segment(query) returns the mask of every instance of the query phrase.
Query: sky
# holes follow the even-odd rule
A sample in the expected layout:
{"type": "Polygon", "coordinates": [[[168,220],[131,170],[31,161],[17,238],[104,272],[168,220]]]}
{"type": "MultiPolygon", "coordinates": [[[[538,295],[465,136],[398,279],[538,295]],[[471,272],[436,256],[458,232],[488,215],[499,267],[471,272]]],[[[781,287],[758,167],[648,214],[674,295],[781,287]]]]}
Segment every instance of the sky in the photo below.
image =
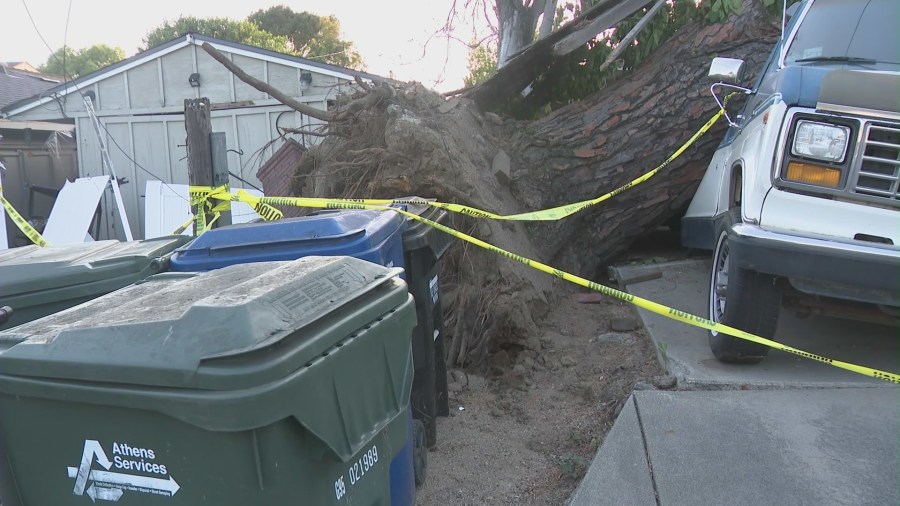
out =
{"type": "MultiPolygon", "coordinates": [[[[448,91],[462,87],[467,71],[467,43],[472,37],[473,23],[465,16],[459,16],[456,30],[451,38],[433,35],[444,25],[454,0],[348,0],[327,2],[308,0],[70,0],[59,0],[0,0],[0,61],[26,61],[37,67],[45,62],[52,52],[65,44],[76,50],[99,43],[121,47],[127,56],[135,54],[147,32],[169,20],[174,20],[181,16],[245,18],[257,10],[283,3],[297,12],[305,11],[320,15],[334,15],[340,21],[343,39],[353,42],[371,73],[408,81],[414,80],[439,91],[448,91]],[[26,11],[26,5],[37,26],[36,31],[26,11]]],[[[483,36],[487,28],[482,23],[479,30],[483,36]]]]}

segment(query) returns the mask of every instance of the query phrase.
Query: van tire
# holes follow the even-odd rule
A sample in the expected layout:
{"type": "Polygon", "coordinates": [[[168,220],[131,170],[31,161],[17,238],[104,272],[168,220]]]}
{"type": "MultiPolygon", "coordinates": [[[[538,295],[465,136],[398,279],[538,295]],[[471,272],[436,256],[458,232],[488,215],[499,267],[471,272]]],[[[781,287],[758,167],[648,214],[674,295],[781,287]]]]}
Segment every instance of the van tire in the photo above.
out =
{"type": "MultiPolygon", "coordinates": [[[[734,224],[741,223],[740,208],[731,208],[718,225],[716,233],[717,240],[713,256],[709,288],[709,319],[771,340],[776,331],[782,296],[781,290],[776,277],[738,267],[729,252],[728,234],[734,224]]],[[[729,363],[760,363],[770,350],[767,346],[719,332],[709,331],[709,343],[712,353],[719,361],[729,363]]]]}

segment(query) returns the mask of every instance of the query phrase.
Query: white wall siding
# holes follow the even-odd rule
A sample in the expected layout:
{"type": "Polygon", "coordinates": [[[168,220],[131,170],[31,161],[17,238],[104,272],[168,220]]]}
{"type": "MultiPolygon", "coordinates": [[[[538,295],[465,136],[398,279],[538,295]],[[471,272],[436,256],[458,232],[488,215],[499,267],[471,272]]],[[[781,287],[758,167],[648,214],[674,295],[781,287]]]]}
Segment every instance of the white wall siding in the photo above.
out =
{"type": "Polygon", "coordinates": [[[129,109],[139,109],[154,108],[163,106],[162,91],[160,87],[159,70],[158,65],[156,61],[151,61],[127,71],[128,78],[129,104],[129,109]]]}
{"type": "Polygon", "coordinates": [[[107,111],[114,110],[119,111],[128,109],[125,81],[126,73],[120,73],[97,83],[99,89],[95,103],[95,107],[97,111],[107,111]]]}
{"type": "Polygon", "coordinates": [[[266,62],[268,67],[268,82],[277,89],[291,96],[302,96],[299,83],[300,69],[295,68],[270,62],[266,62]]]}
{"type": "Polygon", "coordinates": [[[143,194],[148,180],[171,181],[167,168],[165,123],[158,121],[152,122],[134,122],[130,124],[133,139],[134,159],[137,165],[133,182],[134,188],[137,194],[138,210],[138,215],[130,217],[134,234],[138,237],[144,237],[145,211],[145,198],[143,194]]]}
{"type": "MultiPolygon", "coordinates": [[[[253,59],[240,55],[232,54],[232,61],[248,74],[260,80],[266,80],[265,72],[266,62],[261,60],[253,59]]],[[[239,80],[235,80],[235,101],[261,100],[267,98],[265,94],[245,83],[239,80]]],[[[221,64],[212,60],[204,51],[204,57],[208,58],[214,63],[224,69],[221,64]]]]}
{"type": "MultiPolygon", "coordinates": [[[[128,121],[119,122],[109,121],[104,121],[105,131],[105,142],[117,177],[126,179],[128,183],[119,187],[133,237],[140,237],[139,205],[138,200],[139,191],[135,184],[135,168],[130,158],[133,158],[133,149],[128,121]],[[119,146],[114,145],[113,139],[119,146]]],[[[117,229],[116,236],[120,239],[124,239],[125,235],[117,230],[121,227],[120,220],[113,215],[108,221],[117,229]]],[[[107,169],[106,173],[111,174],[107,169]]]]}
{"type": "MultiPolygon", "coordinates": [[[[64,89],[56,99],[37,100],[36,106],[21,109],[11,117],[23,120],[74,120],[76,127],[79,173],[83,177],[110,174],[102,164],[99,142],[85,110],[81,94],[87,91],[95,92],[94,107],[104,128],[103,137],[118,176],[129,179],[121,190],[134,237],[144,237],[144,190],[147,180],[157,179],[167,183],[188,184],[183,110],[184,100],[205,97],[212,103],[212,132],[224,132],[226,136],[228,169],[248,182],[231,177],[231,186],[238,188],[262,187],[256,175],[260,167],[283,143],[278,127],[313,130],[324,122],[304,116],[239,80],[198,46],[188,41],[165,48],[144,61],[139,58],[82,82],[79,88],[64,89]],[[200,88],[191,87],[187,78],[195,72],[200,74],[200,88]]],[[[349,91],[353,85],[337,72],[283,59],[269,53],[219,47],[222,52],[249,74],[272,85],[303,103],[321,109],[341,91],[349,91]],[[312,85],[303,91],[300,86],[300,76],[307,72],[312,74],[312,85]]],[[[106,205],[100,238],[122,238],[118,218],[109,212],[114,206],[106,205]]],[[[292,138],[308,145],[319,143],[320,137],[291,134],[292,138]]]]}
{"type": "Polygon", "coordinates": [[[244,154],[240,156],[240,166],[232,169],[234,173],[261,188],[261,184],[256,177],[256,173],[259,167],[271,156],[272,152],[269,142],[272,138],[268,128],[266,113],[256,113],[236,116],[238,149],[242,150],[244,154]]]}
{"type": "Polygon", "coordinates": [[[101,156],[96,135],[88,117],[78,118],[76,125],[77,137],[79,174],[83,176],[96,176],[103,175],[101,163],[101,156]]]}
{"type": "Polygon", "coordinates": [[[200,76],[200,81],[201,85],[199,89],[201,96],[208,98],[212,104],[234,102],[233,85],[230,72],[220,63],[212,58],[201,47],[193,46],[195,52],[197,57],[197,71],[200,76]]]}
{"type": "Polygon", "coordinates": [[[161,63],[164,89],[165,105],[180,108],[183,112],[185,98],[196,98],[198,92],[189,85],[188,77],[194,72],[193,46],[188,46],[161,57],[161,63]]]}
{"type": "Polygon", "coordinates": [[[187,184],[189,179],[188,176],[186,145],[186,132],[183,117],[174,116],[165,122],[166,128],[169,165],[168,167],[170,178],[167,182],[187,184]]]}

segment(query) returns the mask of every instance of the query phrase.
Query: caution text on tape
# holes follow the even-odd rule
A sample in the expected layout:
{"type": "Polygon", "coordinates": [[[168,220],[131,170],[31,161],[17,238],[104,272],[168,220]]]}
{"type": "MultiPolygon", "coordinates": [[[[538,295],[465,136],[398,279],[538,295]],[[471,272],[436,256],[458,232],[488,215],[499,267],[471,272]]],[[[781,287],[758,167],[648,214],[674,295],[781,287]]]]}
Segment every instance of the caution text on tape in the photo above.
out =
{"type": "MultiPolygon", "coordinates": [[[[763,337],[683,311],[600,284],[511,252],[444,225],[427,219],[399,208],[357,203],[346,202],[339,205],[332,202],[332,208],[351,209],[371,209],[396,212],[414,220],[419,221],[457,238],[566,281],[624,301],[662,316],[694,326],[727,334],[734,337],[747,340],[796,355],[860,374],[882,380],[900,384],[900,375],[825,357],[779,343],[763,337]]],[[[228,198],[252,205],[262,200],[287,205],[296,205],[304,199],[279,197],[258,197],[239,190],[237,195],[229,195],[218,194],[211,197],[228,198]]],[[[320,201],[315,201],[316,205],[303,207],[329,207],[320,201]]]]}
{"type": "Polygon", "coordinates": [[[686,143],[654,170],[598,198],[552,209],[508,216],[502,216],[466,206],[441,203],[419,199],[390,199],[386,200],[309,198],[297,197],[258,197],[241,190],[236,195],[219,189],[198,188],[206,199],[240,201],[255,207],[263,204],[336,209],[373,209],[396,212],[414,220],[419,221],[460,239],[530,267],[591,290],[619,299],[668,318],[697,327],[723,333],[870,377],[900,384],[900,375],[825,357],[789,346],[646,299],[611,288],[508,251],[454,229],[391,205],[394,204],[424,204],[483,218],[541,220],[560,219],[608,199],[650,178],[678,156],[701,135],[725,112],[721,109],[686,143]]]}

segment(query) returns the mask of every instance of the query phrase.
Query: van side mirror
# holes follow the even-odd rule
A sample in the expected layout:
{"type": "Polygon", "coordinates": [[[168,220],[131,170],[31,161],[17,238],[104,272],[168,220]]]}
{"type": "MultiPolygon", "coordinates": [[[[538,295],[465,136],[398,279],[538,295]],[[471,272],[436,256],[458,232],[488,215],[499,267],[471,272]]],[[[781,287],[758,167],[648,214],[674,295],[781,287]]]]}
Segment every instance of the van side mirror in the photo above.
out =
{"type": "Polygon", "coordinates": [[[708,75],[711,78],[718,81],[729,83],[736,83],[740,82],[745,78],[744,73],[744,61],[740,59],[736,59],[720,57],[716,57],[712,61],[708,75]]]}

